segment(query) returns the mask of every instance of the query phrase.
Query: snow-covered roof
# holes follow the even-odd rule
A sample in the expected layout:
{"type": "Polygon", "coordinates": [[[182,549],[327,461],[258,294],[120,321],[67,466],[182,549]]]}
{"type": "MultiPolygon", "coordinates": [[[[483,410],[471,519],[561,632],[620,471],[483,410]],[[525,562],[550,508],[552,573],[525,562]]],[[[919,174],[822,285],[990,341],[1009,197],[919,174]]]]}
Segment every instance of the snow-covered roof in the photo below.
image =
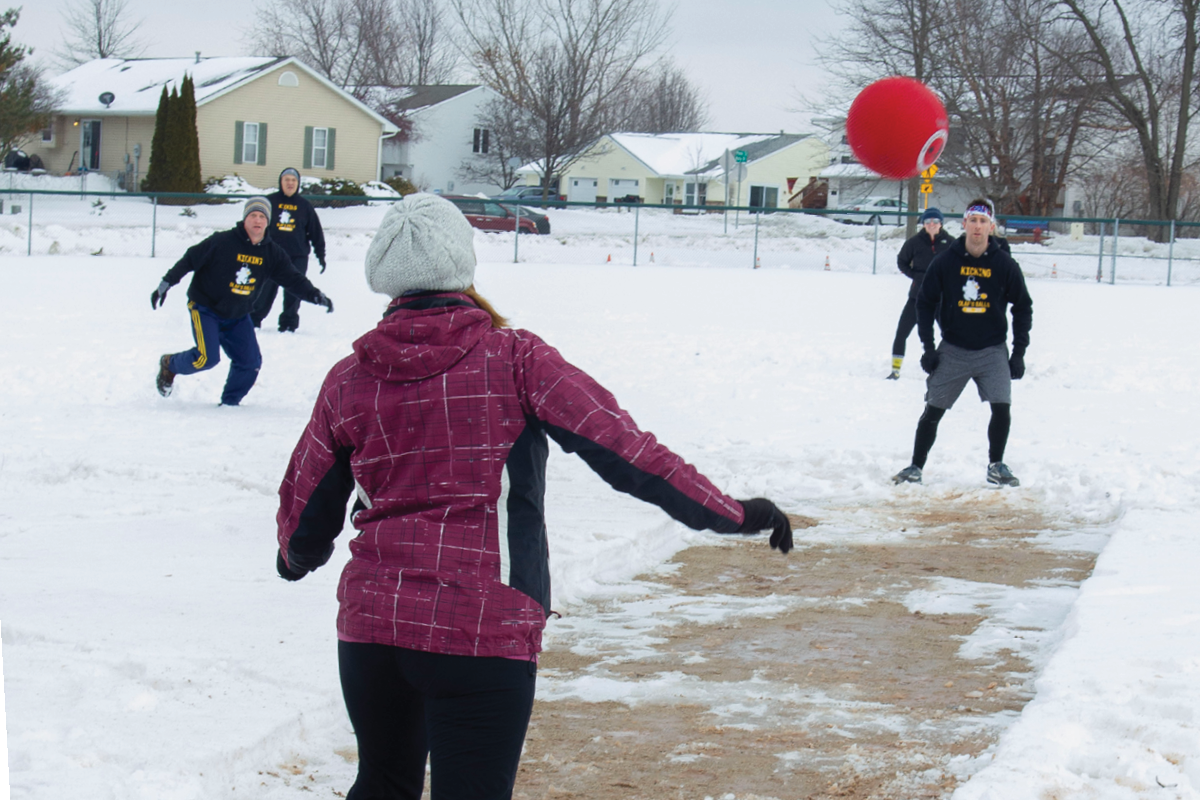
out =
{"type": "Polygon", "coordinates": [[[723,171],[721,161],[725,151],[746,150],[748,164],[809,137],[809,134],[760,134],[689,132],[662,134],[630,133],[616,133],[609,135],[612,140],[660,176],[680,177],[695,174],[717,175],[723,171]]]}
{"type": "Polygon", "coordinates": [[[79,66],[51,80],[54,87],[62,91],[61,113],[106,116],[138,116],[155,114],[163,86],[178,88],[185,74],[193,76],[197,106],[289,59],[278,57],[210,57],[206,58],[98,59],[79,66]],[[98,98],[105,92],[113,93],[115,100],[107,107],[98,98]]]}
{"type": "Polygon", "coordinates": [[[246,56],[234,57],[119,59],[98,59],[79,66],[53,79],[50,83],[63,94],[58,113],[66,115],[109,116],[153,116],[156,112],[163,87],[178,88],[186,73],[193,78],[197,107],[201,106],[274,68],[285,65],[293,66],[337,93],[382,124],[385,135],[397,132],[396,126],[378,113],[294,57],[246,56]],[[108,107],[98,99],[106,92],[115,96],[108,107]]]}

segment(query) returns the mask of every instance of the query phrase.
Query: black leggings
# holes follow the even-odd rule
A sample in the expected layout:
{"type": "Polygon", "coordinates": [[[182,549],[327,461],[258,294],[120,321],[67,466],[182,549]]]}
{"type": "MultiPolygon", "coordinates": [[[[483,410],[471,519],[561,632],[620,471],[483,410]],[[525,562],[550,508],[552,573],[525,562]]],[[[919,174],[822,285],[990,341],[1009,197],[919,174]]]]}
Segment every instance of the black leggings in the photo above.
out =
{"type": "Polygon", "coordinates": [[[339,665],[343,695],[358,744],[359,761],[358,776],[346,800],[419,800],[423,792],[426,758],[430,758],[431,800],[509,800],[512,792],[534,699],[537,666],[531,661],[436,654],[383,645],[338,641],[339,665]]]}
{"type": "Polygon", "coordinates": [[[916,303],[915,298],[910,297],[903,309],[899,320],[892,349],[892,356],[903,357],[906,352],[906,343],[917,323],[916,303]]]}
{"type": "MultiPolygon", "coordinates": [[[[912,463],[923,470],[929,452],[936,439],[938,425],[946,410],[927,404],[918,424],[915,438],[913,459],[912,463]]],[[[991,403],[991,416],[988,427],[989,455],[989,463],[1002,461],[1004,454],[1011,424],[1010,404],[991,403]]]]}

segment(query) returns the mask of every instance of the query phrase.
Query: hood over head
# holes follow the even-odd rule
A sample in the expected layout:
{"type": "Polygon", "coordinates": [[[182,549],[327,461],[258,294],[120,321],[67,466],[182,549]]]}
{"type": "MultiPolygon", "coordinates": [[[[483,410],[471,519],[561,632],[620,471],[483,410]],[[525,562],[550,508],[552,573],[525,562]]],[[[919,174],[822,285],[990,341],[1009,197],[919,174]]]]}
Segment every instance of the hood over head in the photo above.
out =
{"type": "Polygon", "coordinates": [[[398,298],[391,303],[384,317],[375,328],[355,341],[353,348],[358,360],[372,375],[383,380],[407,382],[423,380],[439,375],[452,367],[470,352],[492,328],[491,315],[473,304],[465,295],[451,293],[436,296],[432,299],[451,303],[437,307],[401,308],[410,298],[398,298]]]}

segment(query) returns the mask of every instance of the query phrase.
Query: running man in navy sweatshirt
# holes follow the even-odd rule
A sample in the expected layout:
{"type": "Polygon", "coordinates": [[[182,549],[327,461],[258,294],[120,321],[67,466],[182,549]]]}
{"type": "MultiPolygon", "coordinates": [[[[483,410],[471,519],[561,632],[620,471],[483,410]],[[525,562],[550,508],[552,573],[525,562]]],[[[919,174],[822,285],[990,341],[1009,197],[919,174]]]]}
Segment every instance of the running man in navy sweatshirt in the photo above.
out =
{"type": "Polygon", "coordinates": [[[242,222],[230,230],[216,233],[186,251],[183,257],[166,273],[151,297],[152,309],[164,304],[168,290],[190,272],[194,273],[188,291],[188,303],[195,345],[191,350],[161,356],[156,384],[160,395],[170,396],[175,375],[195,373],[213,368],[219,363],[221,349],[230,358],[230,369],[221,398],[221,405],[237,406],[254,384],[261,365],[261,355],[250,316],[257,292],[267,279],[275,281],[307,301],[333,310],[333,302],[293,268],[289,255],[269,238],[267,231],[271,206],[265,197],[252,197],[245,203],[242,222]]]}

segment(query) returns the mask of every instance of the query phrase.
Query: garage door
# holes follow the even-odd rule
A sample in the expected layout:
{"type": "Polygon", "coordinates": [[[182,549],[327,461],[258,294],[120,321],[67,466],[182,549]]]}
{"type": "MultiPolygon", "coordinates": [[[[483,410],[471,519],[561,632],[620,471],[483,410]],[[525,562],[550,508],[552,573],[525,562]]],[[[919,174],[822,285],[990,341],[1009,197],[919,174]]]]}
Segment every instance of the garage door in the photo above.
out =
{"type": "Polygon", "coordinates": [[[639,179],[609,179],[609,187],[608,200],[611,202],[618,201],[627,197],[639,197],[639,179]]]}
{"type": "Polygon", "coordinates": [[[572,178],[570,182],[567,200],[571,202],[596,202],[597,193],[598,179],[590,178],[572,178]]]}

